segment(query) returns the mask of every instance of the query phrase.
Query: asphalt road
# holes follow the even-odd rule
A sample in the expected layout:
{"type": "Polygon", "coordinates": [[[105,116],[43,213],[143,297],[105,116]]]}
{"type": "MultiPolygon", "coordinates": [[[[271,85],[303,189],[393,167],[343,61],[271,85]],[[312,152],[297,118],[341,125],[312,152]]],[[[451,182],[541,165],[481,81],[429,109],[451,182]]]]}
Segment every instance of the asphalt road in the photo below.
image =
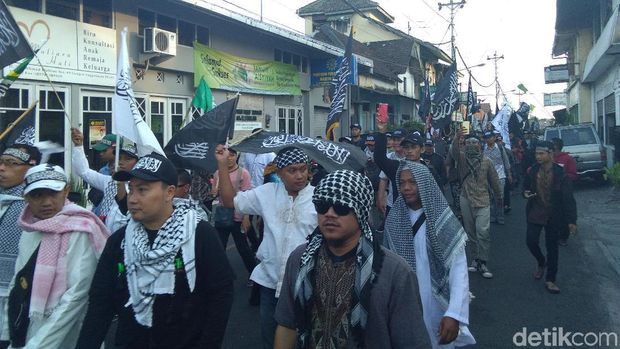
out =
{"type": "MultiPolygon", "coordinates": [[[[533,275],[536,264],[525,245],[525,202],[517,195],[513,196],[512,212],[508,215],[504,226],[492,224],[492,260],[488,263],[495,278],[488,280],[475,273],[470,273],[470,288],[475,297],[470,306],[470,329],[478,343],[470,348],[498,349],[526,347],[533,347],[524,342],[524,336],[531,336],[536,344],[537,333],[541,334],[540,347],[544,346],[545,328],[550,333],[546,335],[551,345],[554,333],[579,332],[586,334],[589,344],[596,339],[598,345],[582,347],[609,348],[620,347],[600,345],[599,338],[606,342],[605,336],[599,337],[600,332],[614,333],[620,338],[620,314],[616,312],[620,303],[620,274],[613,268],[608,254],[601,251],[601,243],[596,241],[601,232],[612,232],[606,238],[620,244],[620,226],[608,226],[605,217],[597,218],[594,214],[599,211],[594,205],[607,190],[594,185],[585,184],[578,187],[575,192],[578,202],[580,222],[578,235],[570,239],[567,247],[560,247],[560,257],[557,283],[561,290],[560,294],[552,295],[545,290],[543,280],[534,280],[533,275]]],[[[250,290],[247,286],[247,274],[231,240],[228,249],[228,256],[237,275],[235,286],[235,297],[223,348],[260,348],[260,333],[258,307],[251,307],[247,301],[250,290]]]]}

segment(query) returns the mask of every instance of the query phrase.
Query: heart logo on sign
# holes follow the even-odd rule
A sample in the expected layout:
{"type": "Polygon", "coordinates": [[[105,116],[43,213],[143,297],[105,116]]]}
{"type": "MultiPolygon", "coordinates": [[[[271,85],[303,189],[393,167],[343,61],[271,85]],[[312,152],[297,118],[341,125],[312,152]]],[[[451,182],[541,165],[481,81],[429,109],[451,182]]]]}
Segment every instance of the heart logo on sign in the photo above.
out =
{"type": "Polygon", "coordinates": [[[34,33],[38,34],[39,32],[42,34],[44,29],[46,32],[45,36],[46,40],[49,40],[51,33],[48,23],[41,19],[38,19],[33,22],[30,26],[23,22],[17,22],[18,26],[22,28],[27,34],[30,39],[33,39],[32,34],[34,33]],[[40,27],[36,32],[35,31],[35,27],[40,27]]]}

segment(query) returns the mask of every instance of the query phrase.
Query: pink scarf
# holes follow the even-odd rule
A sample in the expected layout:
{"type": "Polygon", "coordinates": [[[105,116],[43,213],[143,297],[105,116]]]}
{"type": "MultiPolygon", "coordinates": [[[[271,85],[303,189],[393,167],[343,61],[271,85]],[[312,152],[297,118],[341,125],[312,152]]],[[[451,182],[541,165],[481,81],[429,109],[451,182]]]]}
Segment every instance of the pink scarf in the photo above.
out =
{"type": "Polygon", "coordinates": [[[39,232],[43,233],[36,262],[33,280],[33,285],[30,306],[30,316],[49,316],[59,302],[61,297],[67,290],[67,264],[58,262],[66,255],[69,245],[71,234],[64,233],[85,232],[89,234],[90,241],[98,259],[110,234],[107,228],[95,214],[75,204],[66,201],[61,211],[51,218],[41,220],[33,216],[27,204],[20,217],[19,225],[26,232],[39,232]]]}

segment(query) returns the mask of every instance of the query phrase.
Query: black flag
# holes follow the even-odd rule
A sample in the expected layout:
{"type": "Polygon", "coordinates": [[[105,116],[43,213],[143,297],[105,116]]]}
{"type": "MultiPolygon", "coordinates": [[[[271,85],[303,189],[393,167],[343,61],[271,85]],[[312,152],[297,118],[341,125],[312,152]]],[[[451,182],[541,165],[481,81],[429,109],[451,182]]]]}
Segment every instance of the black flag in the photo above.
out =
{"type": "Polygon", "coordinates": [[[519,122],[527,121],[528,119],[530,109],[530,105],[524,102],[521,102],[519,107],[517,111],[516,112],[518,119],[519,122]]]}
{"type": "Polygon", "coordinates": [[[366,166],[367,160],[365,153],[359,148],[350,144],[340,143],[336,143],[325,140],[296,135],[263,131],[244,140],[231,148],[240,152],[257,153],[262,153],[277,152],[282,149],[288,147],[295,147],[304,150],[309,157],[315,160],[325,168],[329,172],[341,169],[347,169],[357,171],[361,170],[366,166]]]}
{"type": "Polygon", "coordinates": [[[471,122],[473,119],[473,115],[476,111],[477,113],[476,103],[472,87],[471,78],[471,73],[470,75],[468,84],[467,99],[467,112],[466,114],[467,120],[471,122]]]}
{"type": "MultiPolygon", "coordinates": [[[[33,145],[35,140],[35,110],[33,107],[24,118],[21,119],[4,138],[0,147],[0,151],[2,151],[8,146],[14,144],[22,144],[33,145]]],[[[0,128],[4,130],[10,126],[10,124],[0,128]]]]}
{"type": "Polygon", "coordinates": [[[194,120],[187,125],[173,136],[164,149],[166,155],[176,166],[180,168],[205,170],[209,172],[214,172],[217,168],[217,162],[214,155],[216,144],[224,144],[234,128],[234,123],[238,96],[219,105],[202,116],[194,120]]]}
{"type": "Polygon", "coordinates": [[[351,30],[346,46],[344,54],[332,82],[331,81],[333,92],[331,95],[332,99],[331,104],[331,108],[327,118],[326,127],[326,138],[330,140],[335,140],[334,129],[339,127],[341,115],[345,104],[347,93],[347,87],[351,73],[352,49],[352,45],[353,27],[351,30]]]}
{"type": "Polygon", "coordinates": [[[428,78],[426,75],[425,78],[424,94],[420,103],[419,109],[418,111],[418,115],[422,121],[426,123],[429,112],[430,114],[431,108],[431,104],[430,87],[429,83],[428,78]]]}
{"type": "Polygon", "coordinates": [[[28,42],[22,33],[8,9],[4,1],[0,0],[0,68],[5,67],[26,57],[33,56],[34,54],[28,42]]]}
{"type": "Polygon", "coordinates": [[[449,125],[451,121],[451,117],[453,112],[457,106],[459,98],[457,78],[456,64],[452,64],[439,83],[433,98],[432,115],[432,126],[436,129],[442,129],[449,125]]]}

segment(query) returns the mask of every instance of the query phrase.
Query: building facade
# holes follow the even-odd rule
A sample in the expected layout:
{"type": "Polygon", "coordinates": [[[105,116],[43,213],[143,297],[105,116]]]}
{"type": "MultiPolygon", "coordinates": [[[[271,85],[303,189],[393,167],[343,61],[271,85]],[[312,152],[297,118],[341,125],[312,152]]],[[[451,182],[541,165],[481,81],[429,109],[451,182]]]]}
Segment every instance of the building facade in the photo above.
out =
{"type": "Polygon", "coordinates": [[[620,0],[576,0],[566,1],[556,0],[556,23],[553,56],[566,57],[569,73],[569,82],[567,86],[567,110],[573,122],[594,122],[600,139],[604,142],[607,152],[608,165],[612,165],[616,148],[620,141],[620,57],[620,25],[619,21],[620,0]]]}
{"type": "MultiPolygon", "coordinates": [[[[377,106],[381,103],[387,103],[390,123],[398,125],[408,121],[420,121],[417,115],[424,77],[427,76],[432,87],[440,79],[451,62],[451,57],[433,45],[411,36],[388,25],[393,22],[394,17],[385,11],[377,2],[369,0],[316,0],[297,10],[297,14],[305,20],[305,34],[334,46],[343,47],[353,27],[353,52],[368,58],[374,62],[372,69],[359,68],[357,83],[351,86],[349,118],[342,118],[346,121],[360,123],[364,131],[374,130],[377,106]]],[[[342,124],[346,126],[341,132],[347,132],[346,127],[347,123],[342,124]]]]}
{"type": "MultiPolygon", "coordinates": [[[[40,48],[37,56],[0,102],[0,130],[4,128],[36,100],[37,140],[52,140],[65,146],[65,152],[55,162],[70,169],[70,127],[79,127],[85,135],[85,145],[91,166],[100,166],[91,146],[112,129],[112,98],[114,90],[121,31],[127,27],[129,60],[133,66],[133,88],[140,111],[162,145],[166,144],[188,116],[192,114],[191,101],[199,78],[195,70],[196,46],[203,47],[216,58],[206,62],[217,64],[219,59],[230,59],[234,67],[227,71],[223,65],[217,73],[229,78],[213,88],[214,101],[217,105],[241,92],[237,113],[235,138],[242,137],[258,126],[273,131],[315,136],[313,130],[324,129],[325,121],[320,125],[312,120],[315,108],[313,94],[310,87],[310,59],[328,59],[343,55],[344,50],[295,32],[251,18],[205,2],[129,0],[125,1],[99,0],[8,0],[8,7],[34,48],[40,48]],[[264,80],[275,79],[292,88],[285,91],[267,88],[257,82],[260,71],[251,71],[254,65],[239,68],[247,62],[274,68],[275,76],[266,76],[264,80]],[[289,75],[280,75],[283,70],[289,75]]],[[[360,57],[361,63],[372,67],[372,60],[360,57]]],[[[329,104],[318,101],[319,107],[329,109],[329,104]]]]}

